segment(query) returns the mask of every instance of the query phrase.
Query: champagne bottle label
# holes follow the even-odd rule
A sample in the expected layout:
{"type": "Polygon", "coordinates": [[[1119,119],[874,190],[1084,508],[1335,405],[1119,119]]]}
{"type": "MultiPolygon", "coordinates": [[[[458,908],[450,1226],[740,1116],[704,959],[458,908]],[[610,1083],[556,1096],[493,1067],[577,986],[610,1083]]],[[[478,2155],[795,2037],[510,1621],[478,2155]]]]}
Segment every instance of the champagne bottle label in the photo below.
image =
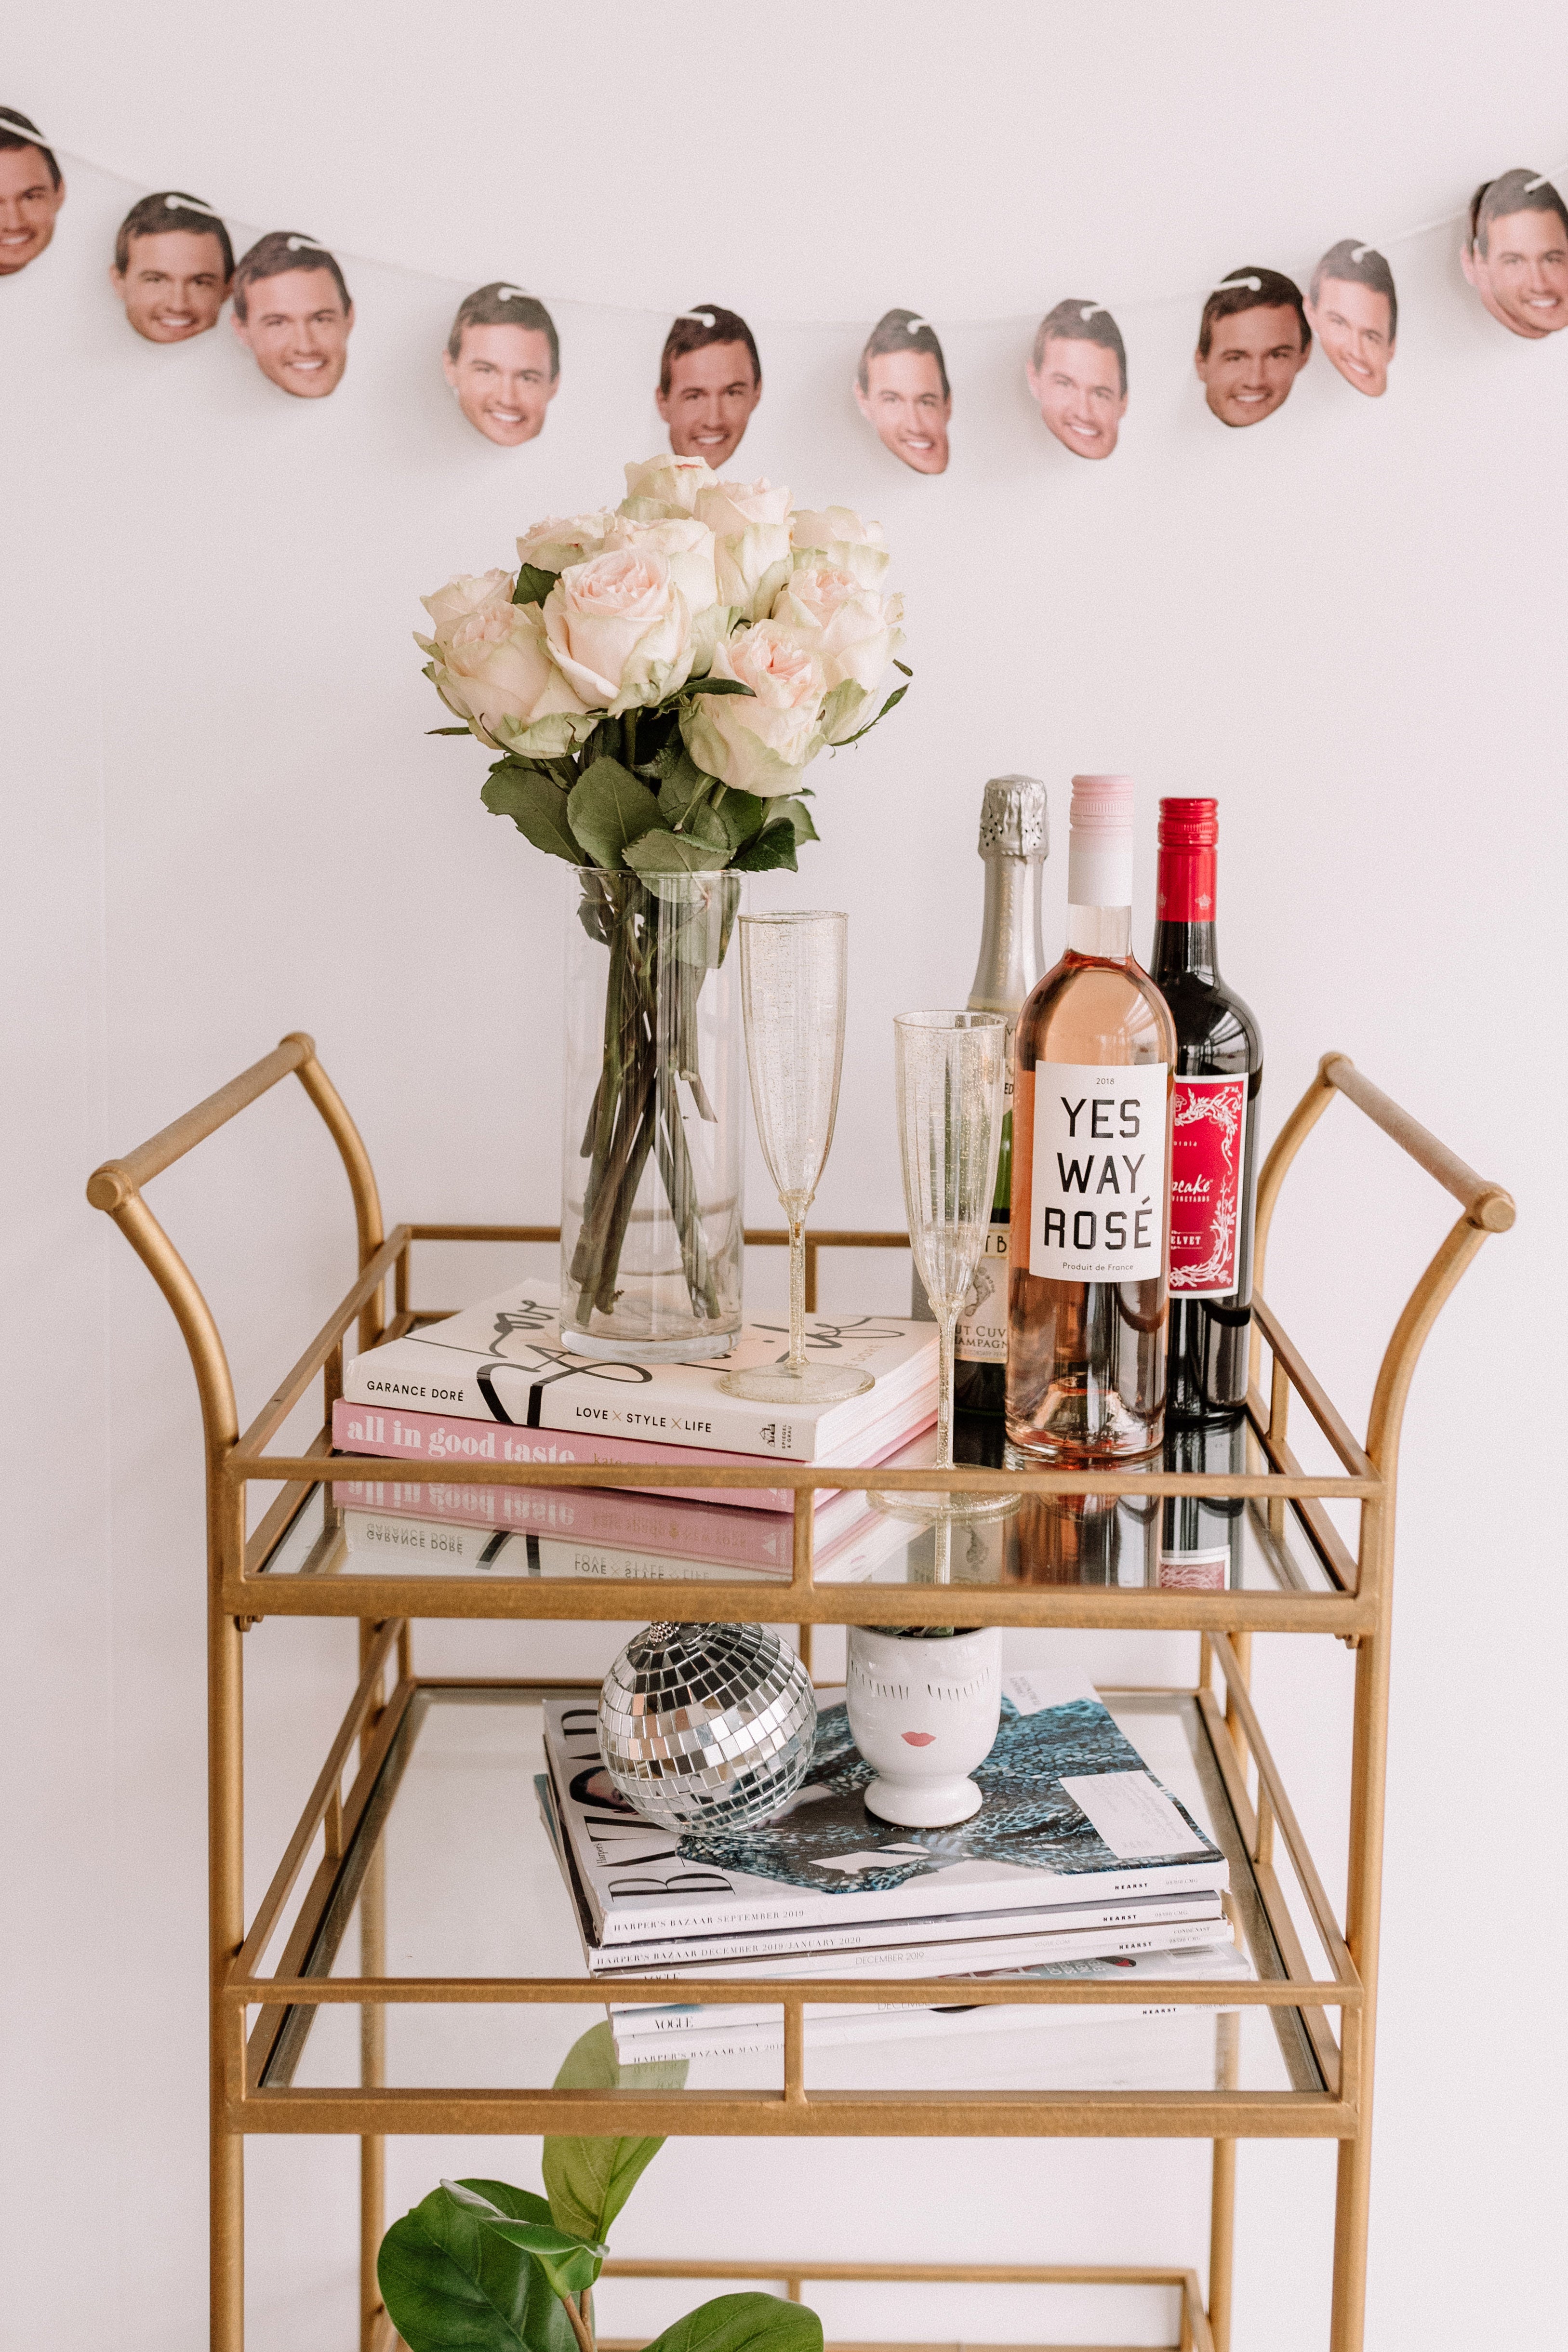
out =
{"type": "Polygon", "coordinates": [[[1066,1281],[1133,1283],[1160,1279],[1164,1262],[1166,1125],[1171,1071],[1165,1063],[1121,1066],[1040,1062],[1034,1072],[1027,1271],[1032,1276],[1066,1281]]]}
{"type": "Polygon", "coordinates": [[[1007,1350],[1007,1263],[1009,1231],[1007,1225],[994,1223],[987,1230],[984,1252],[974,1281],[962,1306],[955,1326],[955,1358],[963,1361],[1005,1364],[1007,1350]]]}
{"type": "Polygon", "coordinates": [[[1247,1082],[1246,1076],[1176,1077],[1173,1110],[1170,1287],[1173,1297],[1224,1297],[1236,1289],[1237,1276],[1237,1250],[1247,1082]]]}

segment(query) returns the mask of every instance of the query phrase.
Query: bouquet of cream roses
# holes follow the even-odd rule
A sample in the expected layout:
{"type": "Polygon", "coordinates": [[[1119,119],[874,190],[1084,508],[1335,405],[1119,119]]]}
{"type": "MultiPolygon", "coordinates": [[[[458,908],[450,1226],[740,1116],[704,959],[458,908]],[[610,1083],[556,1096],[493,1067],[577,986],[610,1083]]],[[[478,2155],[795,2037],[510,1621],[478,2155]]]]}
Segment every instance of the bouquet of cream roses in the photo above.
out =
{"type": "Polygon", "coordinates": [[[727,951],[729,923],[702,922],[702,897],[684,877],[795,866],[799,845],[816,838],[804,772],[821,751],[857,741],[904,696],[902,684],[871,714],[875,693],[901,646],[901,598],[884,593],[889,557],[880,528],[844,508],[794,510],[788,488],[720,480],[701,460],[671,456],[626,467],[627,495],[618,508],[538,523],[518,541],[519,569],[456,579],[423,602],[433,624],[426,673],[461,725],[431,731],[471,734],[499,755],[480,796],[539,847],[584,871],[580,920],[610,950],[603,1076],[582,1150],[592,1163],[563,1320],[614,1307],[621,1243],[651,1152],[679,1232],[686,1282],[697,1315],[716,1312],[676,1088],[684,1079],[699,1116],[711,1118],[695,1054],[695,992],[727,951]],[[658,1022],[661,898],[697,904],[678,950],[676,1018],[658,1022]]]}

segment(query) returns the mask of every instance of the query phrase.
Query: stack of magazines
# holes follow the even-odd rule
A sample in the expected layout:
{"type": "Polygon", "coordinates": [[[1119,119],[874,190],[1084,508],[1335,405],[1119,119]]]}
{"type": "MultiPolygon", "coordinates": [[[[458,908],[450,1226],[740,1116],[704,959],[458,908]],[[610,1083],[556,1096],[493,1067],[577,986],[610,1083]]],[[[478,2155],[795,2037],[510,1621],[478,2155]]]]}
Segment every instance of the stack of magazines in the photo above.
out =
{"type": "Polygon", "coordinates": [[[544,1707],[546,1770],[535,1784],[592,1973],[605,1987],[618,2058],[721,2057],[782,2047],[782,2010],[764,2004],[650,2004],[637,1998],[637,1978],[952,1978],[951,2006],[810,2003],[804,2011],[806,2049],[1026,2028],[1042,2031],[1162,2011],[1161,1981],[1250,1976],[1226,1916],[1227,1863],[1189,1811],[1159,1782],[1087,1682],[1035,1673],[1005,1676],[998,1739],[974,1777],[984,1794],[980,1811],[952,1830],[911,1830],[885,1823],[867,1810],[863,1790],[873,1776],[854,1745],[841,1693],[823,1692],[812,1762],[803,1785],[780,1815],[752,1830],[666,1832],[647,1822],[614,1789],[601,1765],[594,1706],[554,1701],[544,1707]],[[1148,2006],[964,2004],[964,1981],[1110,1975],[1150,1979],[1148,2006]]]}
{"type": "MultiPolygon", "coordinates": [[[[775,1465],[829,1462],[858,1468],[900,1460],[936,1419],[936,1329],[930,1323],[866,1315],[807,1318],[808,1355],[868,1370],[875,1385],[845,1403],[783,1409],[728,1396],[718,1385],[722,1373],[782,1360],[788,1332],[762,1324],[744,1325],[730,1355],[699,1363],[649,1366],[584,1359],[563,1347],[553,1291],[526,1284],[352,1360],[333,1412],[332,1440],[338,1451],[395,1458],[407,1472],[385,1482],[338,1481],[332,1489],[354,1565],[542,1575],[695,1580],[791,1574],[793,1490],[768,1482],[775,1465]],[[755,1487],[552,1488],[463,1484],[464,1465],[474,1463],[754,1466],[755,1487]]],[[[875,1509],[865,1493],[816,1491],[814,1549],[818,1571],[842,1580],[866,1576],[909,1538],[909,1526],[875,1509]]]]}

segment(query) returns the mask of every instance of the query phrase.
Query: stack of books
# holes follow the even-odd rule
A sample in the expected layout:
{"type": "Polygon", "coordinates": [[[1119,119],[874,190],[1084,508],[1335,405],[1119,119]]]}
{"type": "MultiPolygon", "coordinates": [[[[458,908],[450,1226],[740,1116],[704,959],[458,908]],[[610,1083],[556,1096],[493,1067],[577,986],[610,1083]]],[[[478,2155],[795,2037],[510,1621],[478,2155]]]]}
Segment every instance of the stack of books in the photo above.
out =
{"type": "Polygon", "coordinates": [[[854,1747],[841,1693],[823,1692],[812,1766],[784,1811],[752,1831],[668,1833],[645,1822],[612,1787],[601,1765],[594,1706],[554,1701],[544,1707],[545,1771],[535,1783],[592,1975],[603,1984],[620,2060],[726,2056],[782,2047],[782,2012],[777,2007],[701,2003],[653,2006],[636,1998],[638,1974],[684,1978],[952,1978],[955,2000],[937,2010],[893,2004],[810,2004],[804,2014],[806,2048],[1125,2021],[1124,2006],[963,2004],[963,1981],[1131,1973],[1151,1982],[1146,2014],[1160,2011],[1160,1979],[1251,1975],[1225,1911],[1228,1864],[1186,1809],[1157,1780],[1091,1687],[1076,1676],[1007,1675],[997,1741],[974,1777],[984,1792],[980,1812],[952,1830],[896,1828],[867,1811],[862,1792],[873,1775],[854,1747]]]}
{"type": "MultiPolygon", "coordinates": [[[[350,1555],[423,1570],[667,1580],[791,1574],[793,1490],[767,1482],[775,1465],[830,1462],[858,1468],[898,1459],[936,1420],[936,1332],[930,1323],[866,1315],[807,1318],[808,1354],[868,1370],[875,1385],[847,1402],[792,1409],[752,1403],[721,1391],[723,1372],[783,1360],[787,1332],[749,1323],[728,1355],[702,1362],[648,1366],[588,1360],[563,1347],[552,1289],[526,1284],[350,1360],[331,1423],[338,1452],[391,1457],[418,1468],[408,1479],[335,1482],[350,1555]],[[462,1466],[472,1462],[755,1467],[754,1487],[554,1488],[462,1485],[462,1466]]],[[[863,1492],[817,1491],[813,1549],[818,1571],[843,1580],[869,1575],[882,1559],[910,1540],[908,1525],[876,1510],[863,1492]]]]}

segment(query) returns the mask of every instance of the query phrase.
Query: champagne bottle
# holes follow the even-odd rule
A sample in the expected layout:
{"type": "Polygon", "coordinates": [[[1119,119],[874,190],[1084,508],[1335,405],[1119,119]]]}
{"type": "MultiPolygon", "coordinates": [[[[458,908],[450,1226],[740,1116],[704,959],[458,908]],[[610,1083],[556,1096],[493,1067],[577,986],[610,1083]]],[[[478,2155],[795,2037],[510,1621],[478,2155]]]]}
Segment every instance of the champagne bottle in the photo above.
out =
{"type": "Polygon", "coordinates": [[[1002,1414],[1005,1402],[1007,1253],[1011,1200],[1013,1023],[1045,967],[1040,906],[1043,863],[1049,852],[1046,786],[1033,778],[1011,775],[988,781],[983,797],[977,847],[985,870],[982,940],[968,1009],[1004,1013],[1008,1021],[1008,1069],[996,1192],[984,1257],[956,1324],[954,1402],[960,1411],[1002,1414]]]}
{"type": "Polygon", "coordinates": [[[1159,859],[1152,974],[1171,1013],[1178,1042],[1173,1111],[1171,1256],[1167,1410],[1173,1421],[1195,1423],[1239,1416],[1247,1393],[1256,1176],[1256,1118],[1264,1061],[1259,1027],[1248,1006],[1220,979],[1215,949],[1216,802],[1209,798],[1166,799],[1160,802],[1159,859]]]}
{"type": "Polygon", "coordinates": [[[1152,1454],[1162,1444],[1165,1377],[1170,1147],[1169,1108],[1177,1039],[1165,1001],[1131,956],[1132,784],[1125,776],[1073,778],[1067,953],[1035,988],[1018,1016],[1016,1035],[1006,1431],[1016,1447],[1049,1458],[1112,1463],[1152,1454]]]}

